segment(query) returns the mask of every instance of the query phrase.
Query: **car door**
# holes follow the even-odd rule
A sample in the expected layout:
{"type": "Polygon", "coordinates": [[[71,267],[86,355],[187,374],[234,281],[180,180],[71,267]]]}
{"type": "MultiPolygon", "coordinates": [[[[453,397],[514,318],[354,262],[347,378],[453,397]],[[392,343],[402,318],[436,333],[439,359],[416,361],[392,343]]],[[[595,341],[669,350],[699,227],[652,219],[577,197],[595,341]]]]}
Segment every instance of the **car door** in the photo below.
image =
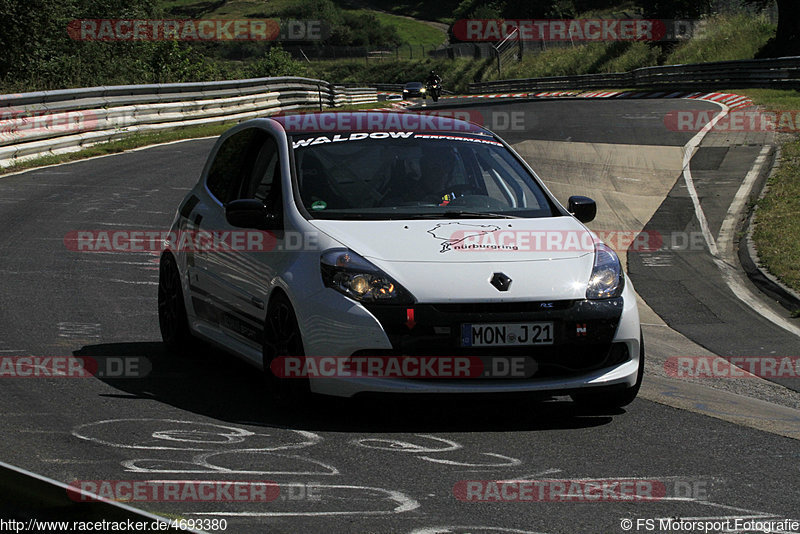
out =
{"type": "Polygon", "coordinates": [[[218,326],[225,334],[254,347],[260,347],[269,282],[273,278],[283,239],[282,224],[281,163],[278,145],[272,134],[260,128],[255,127],[239,131],[224,142],[210,168],[207,183],[218,203],[205,213],[196,229],[213,236],[210,247],[195,254],[197,268],[202,274],[198,277],[197,288],[208,306],[206,319],[218,326]],[[260,199],[276,217],[270,231],[234,227],[225,218],[225,205],[234,200],[243,198],[260,199]]]}
{"type": "Polygon", "coordinates": [[[224,218],[224,205],[237,194],[246,171],[246,155],[254,141],[259,136],[257,128],[246,128],[226,137],[213,155],[205,179],[206,194],[199,192],[191,197],[182,210],[181,236],[180,246],[186,256],[192,302],[195,315],[203,322],[216,326],[220,323],[221,306],[219,273],[215,269],[211,250],[206,245],[211,241],[211,237],[219,230],[219,220],[224,218]]]}

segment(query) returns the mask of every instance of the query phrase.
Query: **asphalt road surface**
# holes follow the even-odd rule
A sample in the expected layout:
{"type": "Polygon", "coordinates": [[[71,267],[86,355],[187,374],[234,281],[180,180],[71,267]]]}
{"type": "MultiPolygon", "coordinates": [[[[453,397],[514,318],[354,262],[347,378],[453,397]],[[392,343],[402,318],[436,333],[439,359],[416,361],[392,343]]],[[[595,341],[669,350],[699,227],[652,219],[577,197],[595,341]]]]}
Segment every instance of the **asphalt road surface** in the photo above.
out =
{"type": "MultiPolygon", "coordinates": [[[[800,413],[795,381],[784,386],[753,379],[741,386],[668,380],[660,362],[683,351],[702,350],[718,354],[797,354],[797,337],[761,318],[733,295],[703,249],[668,252],[672,260],[645,261],[645,254],[628,254],[629,273],[642,298],[649,361],[642,396],[626,409],[611,413],[579,411],[564,398],[539,404],[523,399],[374,399],[363,401],[324,400],[302,414],[286,415],[270,406],[256,373],[235,359],[213,351],[186,362],[166,358],[160,340],[156,309],[157,257],[149,253],[82,253],[69,250],[64,239],[70,231],[112,229],[159,230],[167,228],[185,191],[196,182],[213,139],[169,144],[0,178],[0,356],[92,356],[103,362],[129,356],[146,357],[153,366],[146,378],[0,378],[0,459],[66,483],[84,480],[180,480],[275,481],[282,491],[271,503],[222,498],[214,502],[132,502],[134,506],[169,517],[226,519],[228,532],[566,533],[679,532],[662,521],[679,518],[725,521],[800,519],[800,413]],[[622,500],[611,497],[550,503],[561,482],[586,480],[631,481],[654,491],[655,499],[622,500]],[[522,481],[547,491],[515,502],[466,502],[465,481],[522,481]]],[[[595,171],[612,186],[598,190],[602,206],[619,206],[626,195],[647,192],[650,209],[629,214],[632,225],[665,233],[695,231],[692,210],[681,187],[681,168],[670,160],[695,134],[666,130],[663,115],[679,109],[717,110],[713,104],[685,100],[581,101],[566,100],[469,107],[494,121],[503,113],[522,113],[517,126],[498,132],[531,159],[539,146],[548,147],[542,174],[554,192],[591,193],[595,171]],[[668,162],[657,170],[635,167],[630,152],[659,151],[668,162]],[[616,160],[574,162],[572,155],[617,153],[616,160]],[[645,182],[632,182],[640,172],[660,179],[658,192],[645,182]],[[574,182],[565,174],[588,171],[574,182]]],[[[697,192],[707,200],[709,222],[717,232],[735,192],[767,140],[755,140],[753,145],[731,143],[714,152],[700,150],[694,158],[705,174],[697,192]]],[[[472,484],[472,499],[491,498],[491,485],[472,484]]],[[[501,486],[510,492],[518,482],[501,486]]]]}

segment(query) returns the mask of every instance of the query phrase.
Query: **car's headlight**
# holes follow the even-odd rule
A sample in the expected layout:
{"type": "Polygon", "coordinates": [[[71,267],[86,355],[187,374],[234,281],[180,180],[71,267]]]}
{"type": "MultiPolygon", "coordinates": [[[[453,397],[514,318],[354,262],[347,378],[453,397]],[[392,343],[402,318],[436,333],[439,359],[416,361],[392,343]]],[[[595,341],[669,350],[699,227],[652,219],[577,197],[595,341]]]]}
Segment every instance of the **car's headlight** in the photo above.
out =
{"type": "Polygon", "coordinates": [[[426,88],[421,88],[420,92],[426,92],[426,88]]]}
{"type": "Polygon", "coordinates": [[[321,258],[321,272],[323,281],[326,287],[330,287],[351,298],[366,303],[378,303],[383,302],[395,304],[409,304],[414,302],[412,295],[404,288],[376,266],[357,254],[347,249],[335,249],[324,252],[321,258]]]}
{"type": "Polygon", "coordinates": [[[623,290],[625,281],[621,265],[617,254],[609,247],[602,243],[595,244],[595,255],[593,268],[586,294],[586,299],[599,299],[614,298],[620,296],[623,290]]]}

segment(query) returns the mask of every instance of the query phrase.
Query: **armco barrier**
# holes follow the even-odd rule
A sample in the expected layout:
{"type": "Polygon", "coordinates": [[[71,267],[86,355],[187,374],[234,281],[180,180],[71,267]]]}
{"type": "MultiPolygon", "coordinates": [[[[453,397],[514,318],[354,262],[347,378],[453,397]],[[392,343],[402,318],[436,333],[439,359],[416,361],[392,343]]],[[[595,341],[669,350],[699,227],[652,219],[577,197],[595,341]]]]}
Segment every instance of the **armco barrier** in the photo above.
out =
{"type": "Polygon", "coordinates": [[[562,90],[587,90],[613,88],[650,88],[667,90],[688,89],[728,89],[752,87],[757,88],[782,88],[793,89],[800,88],[800,57],[787,57],[785,58],[733,61],[693,64],[646,67],[623,73],[595,74],[492,81],[469,84],[469,91],[473,93],[562,90]]]}
{"type": "MultiPolygon", "coordinates": [[[[0,511],[7,530],[20,532],[37,530],[36,521],[60,521],[67,520],[91,523],[103,521],[120,524],[124,527],[128,522],[153,524],[158,522],[161,528],[152,528],[146,531],[180,532],[178,528],[169,528],[170,520],[132,507],[125,504],[108,500],[99,500],[91,499],[89,494],[68,485],[0,461],[0,511]],[[85,496],[86,500],[75,499],[79,491],[81,496],[85,496]],[[16,529],[12,525],[16,522],[16,529]]],[[[40,530],[45,531],[47,527],[39,523],[40,530]]],[[[182,532],[200,532],[187,529],[182,532]]]]}
{"type": "Polygon", "coordinates": [[[323,80],[293,77],[278,77],[230,81],[100,87],[34,92],[15,95],[0,95],[0,167],[6,167],[16,162],[45,155],[74,151],[96,143],[114,139],[138,132],[227,121],[238,121],[303,107],[327,108],[378,101],[375,88],[348,88],[333,85],[323,80]]]}

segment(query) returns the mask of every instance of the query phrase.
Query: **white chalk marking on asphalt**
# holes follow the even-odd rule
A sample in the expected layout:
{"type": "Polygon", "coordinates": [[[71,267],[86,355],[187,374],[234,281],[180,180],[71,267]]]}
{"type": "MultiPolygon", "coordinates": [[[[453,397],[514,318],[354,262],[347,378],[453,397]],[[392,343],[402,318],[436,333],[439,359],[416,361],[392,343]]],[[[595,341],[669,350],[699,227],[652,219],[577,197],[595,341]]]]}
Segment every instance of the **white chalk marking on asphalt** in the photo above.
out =
{"type": "Polygon", "coordinates": [[[58,337],[71,338],[83,338],[87,337],[94,338],[99,338],[100,336],[101,327],[100,323],[88,323],[66,322],[57,322],[58,333],[58,337]]]}
{"type": "Polygon", "coordinates": [[[674,260],[672,255],[668,254],[642,254],[641,256],[643,265],[647,267],[655,268],[662,267],[668,267],[674,265],[674,260]]]}
{"type": "MultiPolygon", "coordinates": [[[[721,504],[708,501],[698,500],[696,502],[703,505],[743,513],[739,515],[711,516],[701,517],[682,517],[678,518],[672,517],[668,517],[654,518],[655,521],[685,521],[690,522],[735,520],[780,520],[789,518],[784,518],[780,515],[721,504]]],[[[784,534],[782,531],[778,531],[768,530],[775,534],[784,534]]],[[[740,531],[729,531],[732,532],[742,532],[740,531]]]]}
{"type": "Polygon", "coordinates": [[[403,441],[391,439],[373,438],[364,438],[351,441],[351,443],[365,448],[394,452],[417,453],[437,453],[454,451],[462,448],[463,446],[457,442],[431,435],[425,434],[415,434],[419,437],[443,443],[446,446],[437,448],[423,446],[407,441],[403,441]]]}
{"type": "MultiPolygon", "coordinates": [[[[96,222],[97,226],[106,226],[117,227],[123,229],[129,229],[132,225],[128,223],[108,222],[96,222]]],[[[158,225],[138,224],[137,222],[136,227],[137,230],[144,229],[153,229],[157,230],[164,231],[164,225],[158,225]]]]}
{"type": "MultiPolygon", "coordinates": [[[[351,441],[351,443],[362,447],[393,452],[412,453],[412,454],[427,453],[432,454],[449,452],[464,448],[459,443],[432,435],[424,434],[418,434],[414,436],[444,443],[445,447],[438,448],[426,447],[407,441],[376,438],[364,438],[351,441]]],[[[481,453],[479,454],[505,460],[501,463],[474,463],[435,458],[428,456],[419,456],[419,458],[433,463],[464,467],[500,467],[521,465],[522,461],[516,458],[509,457],[494,453],[481,453]]]]}
{"type": "Polygon", "coordinates": [[[218,451],[197,455],[194,459],[197,464],[206,466],[214,470],[226,470],[240,474],[292,474],[315,475],[337,475],[341,473],[337,468],[333,466],[314,459],[292,455],[279,454],[257,450],[238,449],[229,451],[218,451]],[[324,468],[328,472],[322,472],[318,471],[298,473],[291,471],[251,471],[239,469],[235,470],[211,463],[209,459],[216,456],[227,455],[237,455],[242,453],[253,454],[266,454],[270,457],[277,456],[283,458],[287,458],[301,462],[308,462],[324,468]]]}
{"type": "Polygon", "coordinates": [[[483,455],[505,460],[503,463],[478,463],[460,462],[452,460],[433,458],[426,456],[421,456],[420,458],[433,463],[464,467],[508,467],[521,465],[522,461],[519,459],[506,456],[494,453],[479,453],[483,455]]]}
{"type": "Polygon", "coordinates": [[[137,281],[117,279],[109,279],[105,281],[111,282],[122,283],[136,285],[158,285],[158,281],[137,281]]]}
{"type": "Polygon", "coordinates": [[[759,515],[762,517],[778,517],[774,514],[766,512],[755,510],[717,503],[709,501],[698,501],[707,506],[717,508],[739,512],[744,514],[759,515]]]}
{"type": "Polygon", "coordinates": [[[533,481],[542,476],[562,472],[561,469],[554,468],[550,468],[539,472],[510,479],[500,480],[496,482],[504,483],[523,482],[533,481]]]}
{"type": "MultiPolygon", "coordinates": [[[[147,450],[208,451],[219,451],[219,449],[210,449],[209,445],[221,446],[241,443],[250,438],[274,438],[273,434],[265,433],[258,433],[232,426],[192,421],[154,418],[125,418],[123,419],[108,419],[80,425],[72,429],[72,435],[80,439],[91,441],[105,445],[120,448],[147,450]],[[155,445],[130,445],[122,430],[113,426],[135,423],[141,427],[147,423],[163,424],[166,428],[151,433],[150,437],[164,441],[179,444],[175,446],[155,445]],[[103,432],[106,426],[111,427],[107,432],[113,435],[117,442],[90,435],[91,430],[103,432]],[[198,435],[223,437],[226,441],[212,440],[198,441],[198,435]],[[171,439],[164,439],[169,435],[171,439]]],[[[317,444],[323,440],[321,436],[309,431],[286,429],[285,432],[303,437],[303,441],[275,446],[243,448],[234,450],[252,452],[266,452],[307,447],[317,444]]]]}
{"type": "Polygon", "coordinates": [[[124,265],[143,266],[153,267],[153,263],[151,261],[143,262],[116,261],[110,260],[104,260],[99,262],[105,264],[124,265]]]}
{"type": "Polygon", "coordinates": [[[322,468],[314,470],[290,470],[286,469],[276,470],[263,469],[259,470],[224,467],[210,463],[207,458],[224,454],[230,455],[253,454],[253,450],[242,450],[219,451],[193,457],[191,461],[155,459],[136,459],[123,461],[121,464],[127,472],[162,474],[206,474],[215,473],[231,475],[282,475],[305,476],[333,476],[341,474],[337,468],[329,464],[309,458],[293,455],[278,454],[271,452],[255,451],[266,455],[270,458],[280,458],[283,465],[287,465],[287,459],[298,463],[309,464],[322,468]],[[179,468],[174,467],[168,468],[154,468],[138,465],[147,462],[160,465],[168,464],[186,466],[179,468]]]}

